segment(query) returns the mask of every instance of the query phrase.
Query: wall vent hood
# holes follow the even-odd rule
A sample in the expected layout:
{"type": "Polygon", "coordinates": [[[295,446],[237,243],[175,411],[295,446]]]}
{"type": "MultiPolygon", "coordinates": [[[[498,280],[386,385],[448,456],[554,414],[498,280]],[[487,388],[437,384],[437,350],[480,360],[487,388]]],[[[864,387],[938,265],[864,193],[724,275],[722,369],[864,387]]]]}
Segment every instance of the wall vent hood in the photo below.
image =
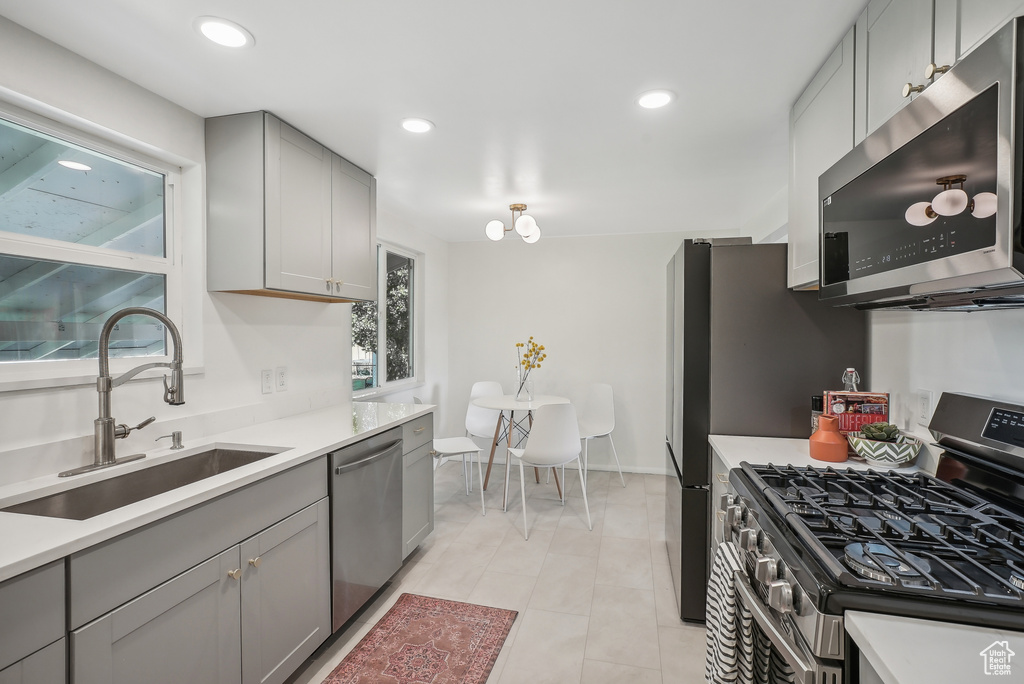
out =
{"type": "Polygon", "coordinates": [[[1024,17],[1012,20],[944,74],[819,178],[819,298],[834,305],[870,309],[939,310],[967,311],[1024,308],[1024,250],[1021,243],[1021,196],[1024,99],[1022,40],[1024,17]]]}

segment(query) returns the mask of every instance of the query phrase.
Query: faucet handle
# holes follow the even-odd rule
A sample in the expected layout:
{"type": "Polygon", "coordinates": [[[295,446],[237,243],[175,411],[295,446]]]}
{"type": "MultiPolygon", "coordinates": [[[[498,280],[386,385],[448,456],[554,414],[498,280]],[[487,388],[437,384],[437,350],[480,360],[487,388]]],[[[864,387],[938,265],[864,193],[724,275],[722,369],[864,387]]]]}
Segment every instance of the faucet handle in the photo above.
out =
{"type": "Polygon", "coordinates": [[[114,438],[125,438],[134,430],[140,430],[155,421],[155,416],[151,416],[134,427],[130,427],[125,424],[118,424],[115,428],[114,438]]]}
{"type": "Polygon", "coordinates": [[[164,399],[165,403],[172,404],[174,403],[177,392],[177,387],[171,384],[169,375],[163,375],[164,393],[164,399]]]}

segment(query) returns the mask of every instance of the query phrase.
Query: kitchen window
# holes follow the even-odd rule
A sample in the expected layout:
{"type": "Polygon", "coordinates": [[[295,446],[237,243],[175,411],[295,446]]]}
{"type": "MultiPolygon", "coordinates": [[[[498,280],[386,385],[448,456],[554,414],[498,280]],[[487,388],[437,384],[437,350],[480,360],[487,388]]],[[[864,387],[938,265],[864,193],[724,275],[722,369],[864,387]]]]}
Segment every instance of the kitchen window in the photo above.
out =
{"type": "Polygon", "coordinates": [[[387,387],[396,384],[408,384],[416,379],[415,310],[417,273],[416,266],[418,255],[394,246],[381,244],[378,248],[378,302],[359,302],[352,305],[352,374],[353,392],[387,387]]]}
{"type": "MultiPolygon", "coordinates": [[[[159,310],[181,325],[181,274],[169,220],[178,172],[32,116],[0,111],[0,374],[3,381],[46,380],[46,384],[63,384],[60,379],[95,373],[99,333],[104,321],[121,308],[137,306],[159,310]]],[[[167,356],[168,348],[164,327],[147,318],[129,317],[118,323],[111,337],[110,358],[167,356]]]]}

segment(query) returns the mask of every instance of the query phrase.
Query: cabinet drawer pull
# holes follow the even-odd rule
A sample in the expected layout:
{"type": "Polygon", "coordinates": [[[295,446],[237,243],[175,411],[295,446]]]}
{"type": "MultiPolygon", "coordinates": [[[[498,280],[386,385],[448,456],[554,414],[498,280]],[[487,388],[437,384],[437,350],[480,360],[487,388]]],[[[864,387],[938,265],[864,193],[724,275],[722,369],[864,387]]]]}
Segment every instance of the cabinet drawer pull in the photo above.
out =
{"type": "Polygon", "coordinates": [[[258,557],[248,560],[249,564],[255,568],[259,568],[262,562],[262,556],[256,556],[258,557]]]}
{"type": "Polygon", "coordinates": [[[908,97],[913,93],[920,93],[925,89],[925,85],[913,85],[910,83],[905,83],[902,89],[902,95],[904,98],[908,97]]]}
{"type": "Polygon", "coordinates": [[[716,516],[717,520],[724,522],[725,518],[725,514],[723,510],[720,510],[716,511],[716,516]]]}
{"type": "Polygon", "coordinates": [[[425,430],[425,426],[421,426],[421,427],[416,428],[413,430],[414,434],[418,434],[424,431],[425,430]]]}
{"type": "Polygon", "coordinates": [[[716,473],[715,476],[719,482],[727,485],[729,481],[728,474],[722,473],[716,473]]]}
{"type": "Polygon", "coordinates": [[[240,568],[227,572],[228,576],[236,580],[239,580],[242,574],[242,572],[240,568]]]}

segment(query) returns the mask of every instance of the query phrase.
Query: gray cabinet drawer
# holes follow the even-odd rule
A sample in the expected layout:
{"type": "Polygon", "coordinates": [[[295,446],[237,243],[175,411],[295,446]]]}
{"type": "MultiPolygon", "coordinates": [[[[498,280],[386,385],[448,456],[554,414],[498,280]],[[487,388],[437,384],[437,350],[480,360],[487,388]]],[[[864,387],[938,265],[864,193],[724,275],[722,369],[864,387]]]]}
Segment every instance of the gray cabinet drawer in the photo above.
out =
{"type": "Polygon", "coordinates": [[[64,636],[64,608],[65,600],[64,561],[60,560],[15,577],[0,584],[0,671],[64,636]]]}
{"type": "Polygon", "coordinates": [[[432,440],[433,413],[429,413],[408,422],[402,425],[403,437],[403,453],[409,453],[414,450],[432,440]]]}
{"type": "Polygon", "coordinates": [[[57,641],[16,663],[0,671],[0,684],[61,684],[66,682],[66,653],[65,638],[57,641]]]}
{"type": "Polygon", "coordinates": [[[68,560],[69,588],[69,629],[75,629],[230,547],[326,496],[327,488],[325,458],[319,458],[219,497],[157,522],[70,556],[68,560]]]}

